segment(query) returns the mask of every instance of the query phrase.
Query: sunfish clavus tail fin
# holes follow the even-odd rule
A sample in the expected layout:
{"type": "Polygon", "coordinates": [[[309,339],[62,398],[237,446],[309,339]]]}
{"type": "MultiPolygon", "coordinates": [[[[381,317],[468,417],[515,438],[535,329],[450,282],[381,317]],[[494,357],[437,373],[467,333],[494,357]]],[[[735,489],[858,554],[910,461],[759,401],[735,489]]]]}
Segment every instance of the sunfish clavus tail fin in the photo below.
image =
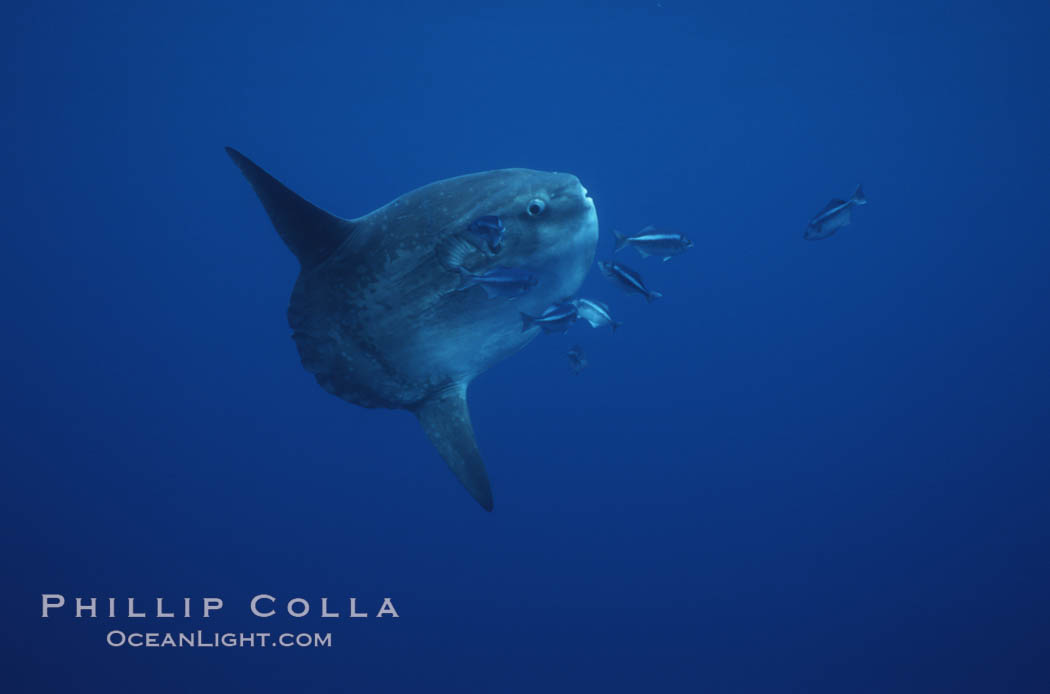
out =
{"type": "Polygon", "coordinates": [[[432,395],[414,410],[426,434],[461,483],[486,511],[493,510],[493,498],[486,470],[475,440],[466,399],[466,385],[457,385],[432,395]]]}
{"type": "Polygon", "coordinates": [[[335,216],[312,204],[291,190],[235,149],[226,146],[225,150],[252,186],[282,239],[299,260],[304,270],[314,267],[330,256],[350,235],[354,227],[351,221],[335,216]]]}

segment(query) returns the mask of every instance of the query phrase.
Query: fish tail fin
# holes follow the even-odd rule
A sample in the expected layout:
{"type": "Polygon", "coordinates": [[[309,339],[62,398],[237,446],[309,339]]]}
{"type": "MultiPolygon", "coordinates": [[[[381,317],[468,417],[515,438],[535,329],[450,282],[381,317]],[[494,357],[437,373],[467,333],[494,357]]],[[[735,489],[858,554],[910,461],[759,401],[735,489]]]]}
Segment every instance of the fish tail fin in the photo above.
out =
{"type": "Polygon", "coordinates": [[[613,333],[615,333],[618,328],[624,323],[617,321],[615,321],[615,320],[611,322],[611,328],[613,333]]]}
{"type": "Polygon", "coordinates": [[[534,317],[527,314],[523,312],[519,312],[522,320],[522,332],[525,332],[532,327],[536,320],[534,317]]]}
{"type": "Polygon", "coordinates": [[[629,238],[615,230],[613,232],[615,239],[614,253],[619,251],[626,246],[629,242],[629,238]]]}
{"type": "Polygon", "coordinates": [[[663,297],[662,293],[654,291],[649,291],[646,297],[648,303],[652,303],[655,300],[663,297]]]}
{"type": "Polygon", "coordinates": [[[466,399],[466,384],[455,384],[454,386],[440,391],[422,402],[414,411],[425,433],[460,482],[480,505],[488,512],[493,509],[493,498],[486,470],[475,440],[466,399]]]}
{"type": "Polygon", "coordinates": [[[281,238],[299,260],[303,269],[310,269],[327,259],[352,233],[354,226],[352,222],[335,216],[312,204],[291,190],[235,149],[226,146],[226,152],[251,185],[281,238]]]}
{"type": "Polygon", "coordinates": [[[477,279],[473,274],[466,270],[461,266],[457,266],[457,270],[460,277],[460,283],[456,290],[461,291],[471,288],[477,284],[477,279]]]}
{"type": "Polygon", "coordinates": [[[867,203],[867,200],[863,192],[862,187],[859,183],[851,197],[851,201],[855,204],[859,205],[863,205],[867,203]]]}

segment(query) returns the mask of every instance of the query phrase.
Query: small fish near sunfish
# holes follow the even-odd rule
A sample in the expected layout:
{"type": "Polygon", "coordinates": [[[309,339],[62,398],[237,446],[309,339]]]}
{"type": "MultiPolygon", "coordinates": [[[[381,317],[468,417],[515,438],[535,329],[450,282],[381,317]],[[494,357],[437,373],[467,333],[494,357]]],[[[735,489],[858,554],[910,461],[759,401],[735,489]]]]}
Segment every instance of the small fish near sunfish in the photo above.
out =
{"type": "Polygon", "coordinates": [[[576,376],[590,364],[581,346],[577,344],[570,348],[567,353],[570,369],[576,376]]]}
{"type": "Polygon", "coordinates": [[[620,263],[613,261],[598,261],[599,268],[605,276],[626,291],[641,294],[650,303],[656,299],[662,297],[661,293],[648,289],[639,273],[620,263]]]}
{"type": "Polygon", "coordinates": [[[693,242],[684,235],[679,233],[658,231],[654,226],[647,226],[634,236],[626,236],[614,230],[615,242],[614,253],[628,246],[634,247],[643,259],[651,255],[661,257],[665,263],[672,257],[683,253],[693,246],[693,242]]]}
{"type": "Polygon", "coordinates": [[[609,311],[609,307],[602,302],[584,298],[578,298],[572,303],[576,306],[579,317],[586,320],[594,328],[610,326],[613,332],[623,324],[613,319],[609,311]]]}
{"type": "Polygon", "coordinates": [[[487,248],[492,254],[498,254],[501,249],[505,232],[505,228],[500,218],[493,215],[487,215],[478,218],[472,222],[468,229],[467,235],[473,240],[487,248]]]}
{"type": "Polygon", "coordinates": [[[807,240],[821,240],[830,237],[839,229],[849,224],[851,220],[851,208],[868,203],[859,184],[849,200],[832,199],[821,212],[811,219],[803,237],[807,240]]]}
{"type": "Polygon", "coordinates": [[[522,326],[522,333],[533,327],[539,327],[546,333],[564,333],[578,318],[577,308],[570,302],[560,302],[549,307],[538,317],[531,316],[525,313],[521,312],[522,326]]]}
{"type": "Polygon", "coordinates": [[[489,258],[499,255],[504,246],[504,240],[506,229],[501,218],[495,215],[486,215],[475,219],[463,230],[458,233],[453,233],[442,239],[436,246],[435,251],[440,262],[447,269],[455,271],[466,262],[478,257],[489,258]]]}
{"type": "Polygon", "coordinates": [[[500,297],[513,299],[526,293],[539,282],[536,275],[529,271],[521,268],[498,267],[480,275],[472,273],[461,267],[457,268],[461,278],[461,282],[457,290],[464,291],[477,286],[481,286],[490,298],[500,297]]]}

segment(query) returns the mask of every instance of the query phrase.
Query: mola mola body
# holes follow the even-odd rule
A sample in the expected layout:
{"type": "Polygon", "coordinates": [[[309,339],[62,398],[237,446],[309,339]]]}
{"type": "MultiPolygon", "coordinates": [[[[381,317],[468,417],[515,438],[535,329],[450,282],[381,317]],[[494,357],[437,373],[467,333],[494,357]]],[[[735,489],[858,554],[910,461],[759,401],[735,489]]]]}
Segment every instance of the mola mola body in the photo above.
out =
{"type": "Polygon", "coordinates": [[[487,511],[494,506],[488,477],[474,438],[465,396],[473,378],[523,347],[541,332],[538,326],[522,332],[521,312],[536,312],[577,291],[593,261],[598,235],[597,217],[593,202],[575,175],[506,168],[434,182],[402,196],[365,216],[349,219],[337,217],[304,200],[238,152],[227,147],[227,153],[250,182],[284,242],[300,261],[301,269],[291,297],[287,317],[304,367],[327,392],[364,407],[404,409],[415,413],[427,435],[462,484],[487,511]],[[458,266],[477,276],[496,268],[520,268],[535,275],[535,285],[517,299],[487,297],[485,292],[460,291],[461,272],[440,260],[441,249],[451,243],[462,250],[455,255],[458,266]],[[497,253],[465,243],[473,222],[483,216],[499,217],[505,231],[497,253]]]}

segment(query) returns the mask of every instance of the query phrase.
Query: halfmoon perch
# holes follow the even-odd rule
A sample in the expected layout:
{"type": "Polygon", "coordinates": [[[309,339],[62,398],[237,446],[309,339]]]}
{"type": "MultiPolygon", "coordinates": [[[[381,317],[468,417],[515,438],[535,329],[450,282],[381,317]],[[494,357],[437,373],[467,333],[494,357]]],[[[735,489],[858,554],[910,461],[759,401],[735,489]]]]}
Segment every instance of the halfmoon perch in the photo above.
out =
{"type": "Polygon", "coordinates": [[[225,149],[252,186],[282,239],[302,265],[291,296],[287,317],[303,364],[325,390],[358,406],[409,410],[416,415],[428,437],[461,483],[486,511],[494,508],[490,483],[474,437],[466,399],[470,382],[497,362],[521,349],[541,332],[538,326],[522,332],[521,312],[539,315],[546,307],[576,293],[592,263],[599,236],[595,205],[575,175],[508,168],[437,181],[404,195],[356,220],[336,217],[306,201],[234,149],[225,149]],[[497,266],[527,269],[536,276],[537,284],[516,300],[488,296],[481,286],[459,292],[460,273],[440,262],[452,243],[460,266],[478,276],[497,266]],[[498,216],[506,229],[499,253],[467,245],[471,222],[483,216],[498,216]]]}

